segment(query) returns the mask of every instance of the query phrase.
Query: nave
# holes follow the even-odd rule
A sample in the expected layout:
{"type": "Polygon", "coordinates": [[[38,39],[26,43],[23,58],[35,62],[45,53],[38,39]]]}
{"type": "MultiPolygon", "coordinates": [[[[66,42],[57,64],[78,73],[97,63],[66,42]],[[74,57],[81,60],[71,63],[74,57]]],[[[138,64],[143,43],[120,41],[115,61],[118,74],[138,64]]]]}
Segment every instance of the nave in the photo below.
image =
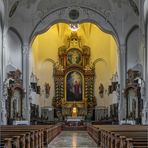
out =
{"type": "Polygon", "coordinates": [[[65,128],[65,124],[63,123],[59,124],[59,123],[55,125],[46,125],[14,126],[2,126],[1,131],[1,135],[0,148],[148,148],[148,137],[147,139],[148,133],[148,126],[136,125],[104,125],[87,123],[87,125],[85,125],[85,130],[77,130],[75,126],[71,126],[71,130],[66,130],[65,128]]]}
{"type": "Polygon", "coordinates": [[[103,148],[148,148],[148,61],[148,0],[0,0],[0,148],[42,148],[62,146],[66,148],[92,147],[95,146],[103,148]]]}

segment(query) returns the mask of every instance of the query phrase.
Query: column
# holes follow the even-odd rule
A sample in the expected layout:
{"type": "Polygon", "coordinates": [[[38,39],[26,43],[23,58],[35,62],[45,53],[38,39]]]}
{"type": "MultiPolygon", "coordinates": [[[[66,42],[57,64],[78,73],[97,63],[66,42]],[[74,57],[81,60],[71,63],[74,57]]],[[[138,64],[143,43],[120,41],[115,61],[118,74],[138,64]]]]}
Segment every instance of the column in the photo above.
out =
{"type": "Polygon", "coordinates": [[[6,105],[6,101],[8,97],[8,93],[7,88],[8,87],[5,80],[6,79],[5,72],[5,56],[4,52],[6,49],[7,38],[6,40],[7,29],[5,28],[1,28],[1,25],[0,27],[0,106],[1,104],[0,109],[0,114],[1,114],[0,116],[1,122],[0,124],[5,125],[7,124],[7,116],[6,105]]]}
{"type": "Polygon", "coordinates": [[[148,124],[148,16],[147,19],[146,23],[147,22],[145,29],[146,27],[146,32],[145,36],[146,40],[145,38],[146,43],[145,56],[145,98],[144,102],[143,106],[144,104],[143,113],[143,117],[144,115],[143,120],[143,124],[148,124]]]}
{"type": "MultiPolygon", "coordinates": [[[[3,91],[3,69],[2,71],[3,67],[3,53],[2,40],[2,29],[0,24],[0,103],[1,101],[0,108],[0,112],[1,114],[2,110],[2,105],[3,91]]],[[[0,119],[1,119],[2,119],[2,115],[1,117],[2,113],[1,115],[0,113],[0,119]]],[[[2,125],[2,121],[0,120],[0,125],[1,123],[2,125]]],[[[1,24],[1,19],[0,22],[1,24]]]]}
{"type": "Polygon", "coordinates": [[[118,111],[119,121],[123,119],[124,118],[126,118],[126,100],[124,96],[124,90],[126,86],[126,48],[125,44],[121,44],[123,45],[120,45],[119,54],[120,52],[119,63],[119,67],[120,65],[119,69],[120,75],[119,74],[120,78],[120,100],[117,102],[119,102],[119,106],[118,111]]]}
{"type": "Polygon", "coordinates": [[[25,91],[25,95],[23,103],[23,116],[26,120],[30,121],[30,108],[29,93],[29,53],[30,47],[28,43],[24,43],[26,44],[23,44],[23,87],[25,91]]]}

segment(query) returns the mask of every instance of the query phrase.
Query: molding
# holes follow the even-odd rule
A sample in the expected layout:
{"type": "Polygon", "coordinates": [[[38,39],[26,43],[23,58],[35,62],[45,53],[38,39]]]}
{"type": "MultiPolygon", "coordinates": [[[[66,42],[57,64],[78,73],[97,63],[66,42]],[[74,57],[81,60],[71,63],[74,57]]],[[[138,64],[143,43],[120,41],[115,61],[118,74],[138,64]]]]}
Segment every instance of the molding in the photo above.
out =
{"type": "MultiPolygon", "coordinates": [[[[34,28],[32,33],[31,34],[29,40],[29,42],[31,45],[35,37],[39,34],[44,32],[49,29],[52,25],[59,22],[72,23],[77,23],[90,22],[94,23],[103,31],[112,35],[115,39],[118,45],[119,43],[119,39],[118,34],[115,29],[111,22],[108,20],[107,16],[106,16],[101,12],[89,8],[83,7],[78,7],[75,6],[71,7],[65,8],[67,7],[65,7],[57,9],[51,12],[47,15],[42,18],[37,24],[34,28]],[[71,9],[75,9],[79,11],[79,18],[75,20],[71,20],[68,14],[70,14],[69,13],[71,9]]],[[[106,11],[105,12],[106,14],[106,11]]]]}

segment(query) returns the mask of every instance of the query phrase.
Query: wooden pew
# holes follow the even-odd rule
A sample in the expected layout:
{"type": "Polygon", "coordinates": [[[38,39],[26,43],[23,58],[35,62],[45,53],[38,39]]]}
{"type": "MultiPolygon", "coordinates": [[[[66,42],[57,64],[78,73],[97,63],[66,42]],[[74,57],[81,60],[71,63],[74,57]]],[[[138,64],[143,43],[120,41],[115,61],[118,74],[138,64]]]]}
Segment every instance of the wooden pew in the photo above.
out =
{"type": "Polygon", "coordinates": [[[34,143],[35,139],[34,141],[34,134],[33,136],[34,132],[32,130],[31,132],[27,131],[13,130],[7,130],[9,131],[5,130],[6,131],[2,130],[1,133],[1,138],[3,138],[3,139],[8,137],[13,136],[11,137],[18,135],[16,136],[20,136],[19,144],[21,147],[25,147],[25,146],[29,148],[32,147],[34,147],[35,144],[34,143]]]}
{"type": "Polygon", "coordinates": [[[9,136],[9,138],[4,138],[3,140],[1,136],[0,145],[0,147],[3,148],[14,148],[12,147],[20,148],[19,142],[20,140],[20,136],[9,136]]]}
{"type": "MultiPolygon", "coordinates": [[[[121,145],[121,140],[120,136],[126,136],[130,138],[141,138],[139,137],[144,138],[148,137],[147,136],[147,134],[146,127],[138,126],[126,126],[128,127],[124,126],[123,127],[121,126],[117,126],[117,128],[115,127],[110,127],[102,128],[101,131],[101,147],[105,147],[105,146],[109,147],[113,147],[114,148],[119,147],[120,144],[121,145]]],[[[123,146],[120,146],[121,147],[123,146]]]]}
{"type": "MultiPolygon", "coordinates": [[[[37,145],[38,147],[39,148],[43,148],[43,147],[48,145],[52,139],[56,137],[61,131],[61,124],[56,124],[58,125],[33,125],[25,126],[27,125],[19,126],[10,125],[6,126],[1,126],[1,133],[3,136],[3,141],[5,141],[5,139],[10,137],[11,136],[6,134],[8,133],[11,133],[13,136],[20,135],[24,134],[29,132],[30,134],[30,138],[29,136],[30,142],[27,147],[28,148],[36,148],[37,145]]],[[[7,140],[7,145],[12,145],[12,141],[15,139],[11,138],[11,139],[7,140]]],[[[19,143],[20,144],[22,144],[20,140],[19,143]]],[[[24,146],[26,144],[25,142],[24,146]]]]}
{"type": "Polygon", "coordinates": [[[29,139],[27,140],[26,140],[28,144],[28,147],[34,147],[35,145],[39,147],[43,147],[42,140],[40,139],[43,139],[41,133],[42,135],[41,131],[42,132],[40,129],[36,129],[28,128],[27,126],[27,128],[19,126],[17,127],[18,126],[10,127],[6,126],[7,127],[3,127],[1,130],[2,134],[7,133],[5,132],[12,133],[16,133],[14,134],[18,135],[22,133],[25,133],[31,135],[28,137],[29,136],[25,137],[29,139]]]}
{"type": "Polygon", "coordinates": [[[132,125],[93,125],[94,126],[90,125],[89,124],[87,128],[88,132],[97,143],[99,146],[101,143],[101,148],[124,148],[131,147],[133,141],[133,146],[136,148],[135,146],[137,146],[137,148],[141,148],[139,147],[141,146],[145,148],[147,145],[147,132],[148,126],[132,125]],[[130,138],[132,138],[132,140],[127,140],[130,138]],[[141,139],[144,139],[142,142],[141,139]]]}

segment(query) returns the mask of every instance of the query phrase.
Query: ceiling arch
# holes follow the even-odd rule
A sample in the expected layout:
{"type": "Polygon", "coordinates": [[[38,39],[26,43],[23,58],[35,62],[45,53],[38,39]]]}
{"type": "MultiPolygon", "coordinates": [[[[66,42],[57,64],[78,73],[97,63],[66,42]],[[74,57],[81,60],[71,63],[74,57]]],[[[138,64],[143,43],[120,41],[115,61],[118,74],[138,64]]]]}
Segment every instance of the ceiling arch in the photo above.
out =
{"type": "Polygon", "coordinates": [[[58,22],[75,23],[88,22],[92,22],[96,24],[99,28],[105,32],[113,35],[117,43],[119,44],[119,37],[117,32],[116,31],[116,30],[110,21],[102,14],[98,12],[87,8],[73,7],[71,8],[62,8],[49,14],[46,16],[40,21],[38,23],[35,27],[31,35],[30,36],[29,42],[31,43],[35,37],[37,35],[49,29],[49,27],[58,22]],[[71,9],[76,9],[80,14],[79,18],[75,20],[72,20],[68,15],[71,9]]]}

